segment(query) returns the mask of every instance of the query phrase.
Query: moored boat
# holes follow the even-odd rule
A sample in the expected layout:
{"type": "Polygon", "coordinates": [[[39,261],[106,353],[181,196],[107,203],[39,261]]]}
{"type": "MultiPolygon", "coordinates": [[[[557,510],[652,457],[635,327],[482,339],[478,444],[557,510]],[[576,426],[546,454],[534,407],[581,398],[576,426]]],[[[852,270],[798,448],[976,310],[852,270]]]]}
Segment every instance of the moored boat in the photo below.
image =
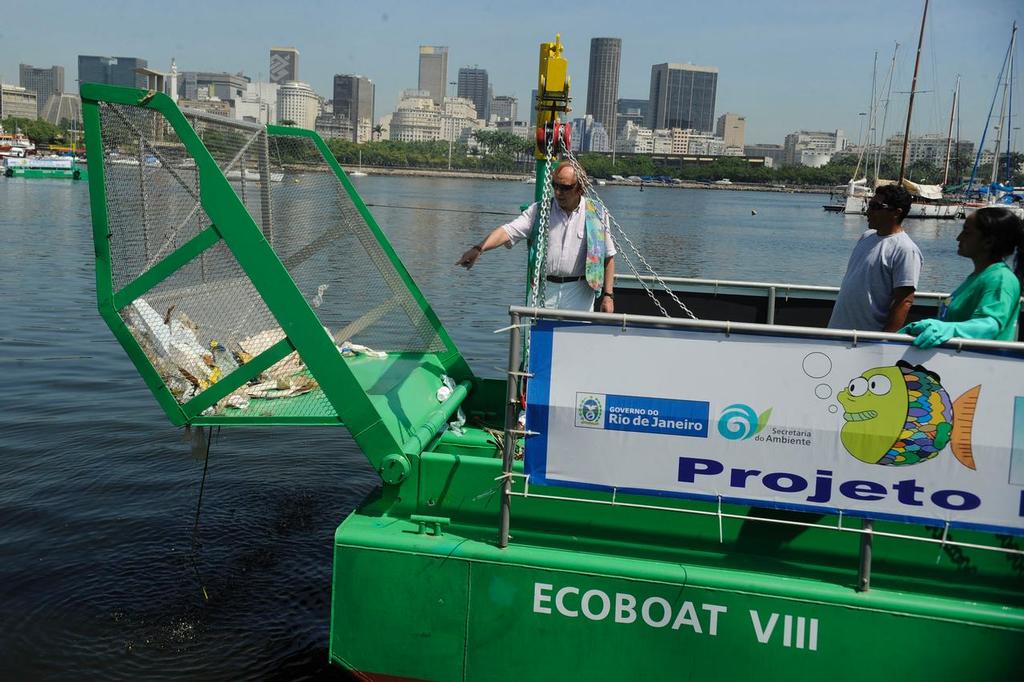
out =
{"type": "Polygon", "coordinates": [[[49,178],[87,179],[87,168],[74,157],[56,156],[45,157],[31,156],[26,158],[10,157],[3,160],[3,174],[7,177],[49,178]]]}

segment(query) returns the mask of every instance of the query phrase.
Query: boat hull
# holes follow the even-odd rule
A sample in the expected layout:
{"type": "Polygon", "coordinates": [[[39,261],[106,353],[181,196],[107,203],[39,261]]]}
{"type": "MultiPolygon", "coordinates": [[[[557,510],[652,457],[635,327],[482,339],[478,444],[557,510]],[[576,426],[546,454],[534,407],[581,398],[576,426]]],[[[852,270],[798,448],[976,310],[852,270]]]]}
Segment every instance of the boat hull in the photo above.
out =
{"type": "Polygon", "coordinates": [[[59,179],[88,180],[88,174],[86,168],[84,166],[71,169],[32,168],[16,167],[9,167],[4,170],[4,175],[8,177],[20,177],[37,179],[42,178],[59,179]]]}
{"type": "Polygon", "coordinates": [[[714,566],[515,542],[503,551],[486,541],[444,531],[440,535],[394,518],[374,518],[356,513],[343,523],[336,534],[330,659],[367,679],[460,680],[595,679],[791,680],[796,679],[862,680],[868,671],[884,671],[885,680],[1010,679],[1016,675],[1016,653],[1024,643],[1024,618],[1019,610],[989,608],[937,597],[882,590],[855,592],[852,575],[823,575],[820,579],[792,578],[784,561],[752,570],[725,552],[714,566]]]}
{"type": "MultiPolygon", "coordinates": [[[[963,217],[964,213],[961,205],[956,203],[925,203],[913,202],[907,217],[912,218],[953,219],[963,217]]],[[[849,196],[846,200],[843,212],[848,215],[861,214],[866,214],[869,197],[849,196]]]]}

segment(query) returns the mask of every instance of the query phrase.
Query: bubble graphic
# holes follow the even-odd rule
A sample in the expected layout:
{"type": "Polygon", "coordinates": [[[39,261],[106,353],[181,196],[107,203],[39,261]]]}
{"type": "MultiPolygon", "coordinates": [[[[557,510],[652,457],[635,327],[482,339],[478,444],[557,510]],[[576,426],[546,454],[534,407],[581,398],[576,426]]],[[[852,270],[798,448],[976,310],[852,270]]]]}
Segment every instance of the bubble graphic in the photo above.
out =
{"type": "Polygon", "coordinates": [[[829,399],[832,395],[832,390],[830,386],[823,383],[819,384],[815,387],[815,395],[820,399],[824,400],[829,399]]]}
{"type": "Polygon", "coordinates": [[[838,410],[836,405],[835,405],[830,405],[828,409],[829,412],[835,414],[838,410]]]}
{"type": "Polygon", "coordinates": [[[809,377],[818,379],[823,378],[831,372],[832,366],[830,358],[822,352],[814,352],[806,355],[803,361],[802,366],[804,373],[809,377]]]}

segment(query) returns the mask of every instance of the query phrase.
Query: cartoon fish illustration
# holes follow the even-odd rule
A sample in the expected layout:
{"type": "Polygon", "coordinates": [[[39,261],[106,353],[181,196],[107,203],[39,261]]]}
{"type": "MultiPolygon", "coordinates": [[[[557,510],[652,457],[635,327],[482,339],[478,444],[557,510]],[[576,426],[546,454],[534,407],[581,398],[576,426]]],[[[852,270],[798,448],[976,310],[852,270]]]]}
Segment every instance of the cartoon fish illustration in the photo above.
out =
{"type": "Polygon", "coordinates": [[[955,457],[967,468],[975,470],[971,441],[974,415],[981,385],[971,388],[952,403],[937,374],[919,365],[913,366],[901,360],[894,366],[872,368],[851,380],[846,388],[839,392],[838,399],[844,410],[844,423],[840,435],[843,445],[852,456],[866,463],[890,466],[901,466],[917,464],[934,458],[949,444],[955,457]]]}

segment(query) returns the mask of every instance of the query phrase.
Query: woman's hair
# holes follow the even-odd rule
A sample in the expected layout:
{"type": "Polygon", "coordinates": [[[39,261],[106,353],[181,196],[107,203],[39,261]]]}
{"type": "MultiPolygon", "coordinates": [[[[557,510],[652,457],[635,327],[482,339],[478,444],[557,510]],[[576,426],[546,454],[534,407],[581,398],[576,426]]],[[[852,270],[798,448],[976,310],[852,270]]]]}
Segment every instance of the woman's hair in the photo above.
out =
{"type": "Polygon", "coordinates": [[[1007,208],[997,207],[987,207],[974,212],[975,226],[983,237],[992,239],[993,243],[990,252],[990,256],[1002,260],[1015,253],[1013,270],[1020,279],[1024,274],[1024,259],[1021,254],[1024,249],[1024,223],[1007,208]]]}

